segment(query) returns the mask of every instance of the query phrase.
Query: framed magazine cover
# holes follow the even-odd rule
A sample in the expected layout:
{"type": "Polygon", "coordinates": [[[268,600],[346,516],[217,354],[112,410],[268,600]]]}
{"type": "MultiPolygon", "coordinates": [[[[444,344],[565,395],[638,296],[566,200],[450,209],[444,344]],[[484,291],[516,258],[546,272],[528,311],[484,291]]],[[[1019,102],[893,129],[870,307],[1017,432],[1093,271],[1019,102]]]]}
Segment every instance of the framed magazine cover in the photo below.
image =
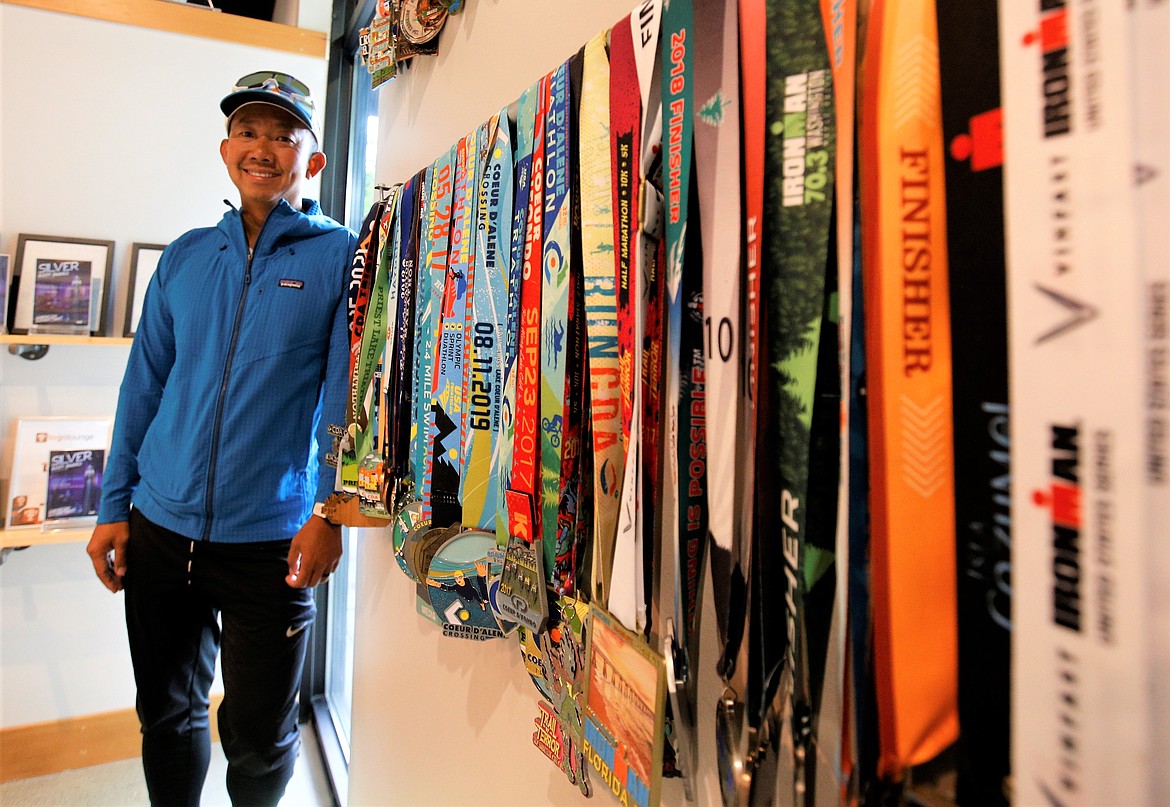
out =
{"type": "Polygon", "coordinates": [[[166,245],[152,244],[136,242],[132,244],[125,313],[123,336],[132,337],[136,331],[147,287],[153,276],[166,245]]]}
{"type": "Polygon", "coordinates": [[[108,416],[89,417],[24,417],[16,419],[10,481],[6,504],[5,529],[53,529],[68,511],[72,519],[92,510],[91,520],[96,517],[96,501],[100,499],[101,478],[112,432],[113,418],[108,416]],[[55,514],[50,515],[50,480],[54,483],[55,514]],[[53,454],[59,455],[54,468],[53,454]],[[75,497],[77,507],[70,504],[75,497]]]}
{"type": "Polygon", "coordinates": [[[110,240],[19,234],[7,314],[9,331],[16,334],[41,333],[86,333],[96,336],[104,332],[109,280],[112,265],[114,242],[110,240]]]}

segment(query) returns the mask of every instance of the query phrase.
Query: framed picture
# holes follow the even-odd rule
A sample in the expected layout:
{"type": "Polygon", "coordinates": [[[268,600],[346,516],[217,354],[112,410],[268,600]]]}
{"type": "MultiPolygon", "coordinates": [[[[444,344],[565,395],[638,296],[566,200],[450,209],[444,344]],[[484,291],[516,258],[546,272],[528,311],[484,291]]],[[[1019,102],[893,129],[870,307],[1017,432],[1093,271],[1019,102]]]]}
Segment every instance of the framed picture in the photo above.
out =
{"type": "Polygon", "coordinates": [[[10,295],[16,299],[10,305],[9,331],[16,334],[39,333],[88,333],[96,336],[104,333],[108,283],[112,265],[114,241],[20,234],[10,295]]]}
{"type": "Polygon", "coordinates": [[[11,284],[11,260],[9,255],[5,254],[0,254],[0,311],[3,315],[4,319],[0,324],[0,333],[7,333],[7,329],[9,289],[11,284]]]}
{"type": "Polygon", "coordinates": [[[53,528],[66,513],[73,518],[92,510],[91,521],[96,517],[95,495],[100,499],[101,478],[112,431],[113,417],[25,417],[17,419],[13,446],[12,467],[7,504],[6,529],[53,528]],[[53,482],[53,502],[49,502],[51,478],[53,482]],[[57,466],[51,475],[55,454],[57,466]],[[75,496],[79,498],[75,506],[72,500],[75,496]]]}
{"type": "Polygon", "coordinates": [[[131,337],[136,332],[147,287],[157,268],[159,260],[166,245],[151,244],[134,242],[132,246],[128,282],[128,291],[125,310],[124,337],[131,337]]]}

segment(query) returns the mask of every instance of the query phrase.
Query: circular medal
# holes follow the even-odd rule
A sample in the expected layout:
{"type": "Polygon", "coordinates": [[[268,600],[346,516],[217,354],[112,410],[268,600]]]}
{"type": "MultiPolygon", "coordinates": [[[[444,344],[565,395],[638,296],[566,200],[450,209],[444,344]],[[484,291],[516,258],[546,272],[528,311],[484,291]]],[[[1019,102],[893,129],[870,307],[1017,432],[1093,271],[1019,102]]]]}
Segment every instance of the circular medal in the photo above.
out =
{"type": "Polygon", "coordinates": [[[716,704],[716,754],[721,790],[724,804],[748,804],[752,778],[752,771],[743,749],[745,734],[745,706],[735,698],[725,693],[716,704]]]}
{"type": "Polygon", "coordinates": [[[407,549],[412,535],[424,533],[430,526],[430,521],[422,521],[422,501],[414,501],[405,505],[399,512],[395,519],[392,536],[394,555],[397,562],[403,573],[416,582],[421,582],[412,571],[407,560],[407,549]]]}
{"type": "Polygon", "coordinates": [[[447,11],[438,0],[403,0],[399,20],[399,30],[408,41],[418,44],[429,42],[439,33],[447,17],[447,11]]]}
{"type": "Polygon", "coordinates": [[[408,543],[408,562],[417,579],[423,583],[426,579],[430,563],[438,549],[449,536],[454,527],[446,528],[431,528],[422,532],[417,539],[408,543]]]}
{"type": "Polygon", "coordinates": [[[480,530],[470,530],[456,533],[447,537],[435,553],[427,569],[426,584],[431,605],[443,621],[445,634],[470,639],[498,638],[504,636],[490,607],[489,596],[490,563],[487,554],[496,548],[495,534],[480,530]]]}

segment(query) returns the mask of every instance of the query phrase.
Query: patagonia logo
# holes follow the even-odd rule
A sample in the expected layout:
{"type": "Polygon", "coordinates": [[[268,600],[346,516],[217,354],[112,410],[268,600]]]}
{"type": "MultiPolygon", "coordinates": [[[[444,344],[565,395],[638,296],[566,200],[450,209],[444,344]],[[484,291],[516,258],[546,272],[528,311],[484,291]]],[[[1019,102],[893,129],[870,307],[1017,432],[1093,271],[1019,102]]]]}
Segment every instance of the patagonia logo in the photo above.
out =
{"type": "Polygon", "coordinates": [[[302,280],[283,278],[279,280],[279,286],[282,288],[286,288],[303,289],[304,283],[302,280]]]}

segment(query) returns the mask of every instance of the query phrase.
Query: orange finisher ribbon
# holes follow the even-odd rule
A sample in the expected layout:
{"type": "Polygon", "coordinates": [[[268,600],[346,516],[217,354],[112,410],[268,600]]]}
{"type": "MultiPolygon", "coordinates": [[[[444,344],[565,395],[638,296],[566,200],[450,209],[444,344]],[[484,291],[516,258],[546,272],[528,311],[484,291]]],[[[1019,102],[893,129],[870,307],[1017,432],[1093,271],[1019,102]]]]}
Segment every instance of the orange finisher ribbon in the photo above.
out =
{"type": "Polygon", "coordinates": [[[950,333],[944,197],[944,166],[934,0],[874,0],[868,22],[862,75],[860,133],[863,262],[869,390],[872,590],[874,605],[874,652],[880,745],[879,774],[899,780],[906,767],[932,759],[958,737],[957,694],[957,637],[950,333]]]}

